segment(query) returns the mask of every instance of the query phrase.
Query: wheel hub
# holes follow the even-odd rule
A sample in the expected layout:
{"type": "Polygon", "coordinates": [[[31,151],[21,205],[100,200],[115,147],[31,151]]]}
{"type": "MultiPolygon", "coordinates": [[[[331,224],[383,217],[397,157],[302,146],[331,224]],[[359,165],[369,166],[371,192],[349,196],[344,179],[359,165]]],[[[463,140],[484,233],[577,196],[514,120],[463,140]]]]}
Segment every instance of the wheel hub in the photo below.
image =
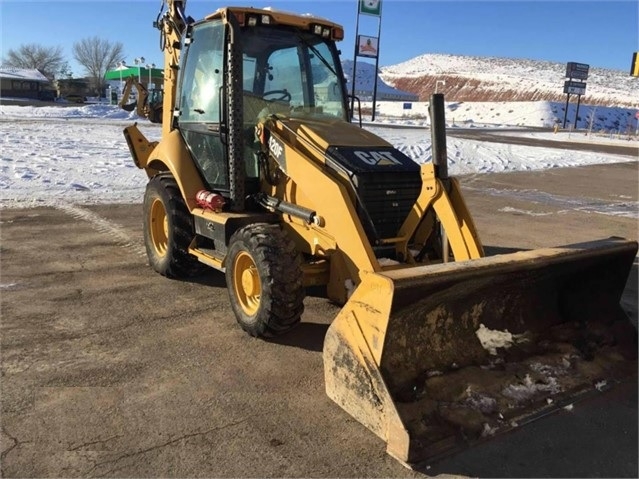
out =
{"type": "Polygon", "coordinates": [[[235,294],[239,303],[246,314],[253,315],[257,313],[260,304],[261,288],[261,283],[257,267],[250,254],[246,252],[241,252],[237,257],[234,264],[234,284],[235,294]]]}
{"type": "Polygon", "coordinates": [[[169,221],[162,199],[156,198],[153,202],[150,209],[150,223],[151,241],[158,256],[163,256],[167,254],[169,231],[169,221]]]}
{"type": "Polygon", "coordinates": [[[249,296],[253,296],[259,293],[259,277],[257,277],[257,272],[253,269],[246,269],[242,274],[242,286],[245,293],[249,296]]]}

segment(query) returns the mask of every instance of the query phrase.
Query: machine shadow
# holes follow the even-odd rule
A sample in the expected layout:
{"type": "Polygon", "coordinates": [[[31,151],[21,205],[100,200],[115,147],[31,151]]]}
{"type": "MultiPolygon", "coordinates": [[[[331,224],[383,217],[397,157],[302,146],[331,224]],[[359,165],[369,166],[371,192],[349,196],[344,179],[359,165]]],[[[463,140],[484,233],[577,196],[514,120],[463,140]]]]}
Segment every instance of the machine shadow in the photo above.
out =
{"type": "Polygon", "coordinates": [[[521,251],[526,251],[525,249],[517,248],[513,248],[497,246],[490,246],[484,245],[484,251],[486,256],[493,256],[501,254],[508,254],[515,253],[521,251]]]}
{"type": "Polygon", "coordinates": [[[315,352],[322,352],[323,348],[324,339],[329,326],[328,324],[310,323],[302,322],[291,331],[283,335],[270,338],[266,338],[266,341],[272,343],[280,345],[294,347],[315,352]]]}
{"type": "Polygon", "coordinates": [[[201,274],[192,277],[180,279],[179,281],[217,288],[227,289],[227,286],[224,274],[218,271],[211,268],[207,268],[207,270],[201,274]]]}
{"type": "MultiPolygon", "coordinates": [[[[304,322],[304,316],[302,316],[302,322],[292,330],[282,335],[263,339],[268,342],[275,344],[303,349],[316,352],[321,352],[323,348],[323,343],[329,324],[324,324],[308,322],[304,322]]],[[[210,269],[194,277],[186,278],[179,280],[189,283],[221,289],[227,290],[225,275],[216,270],[210,269]]],[[[306,289],[306,298],[318,298],[330,301],[327,297],[325,287],[310,287],[306,289]]]]}

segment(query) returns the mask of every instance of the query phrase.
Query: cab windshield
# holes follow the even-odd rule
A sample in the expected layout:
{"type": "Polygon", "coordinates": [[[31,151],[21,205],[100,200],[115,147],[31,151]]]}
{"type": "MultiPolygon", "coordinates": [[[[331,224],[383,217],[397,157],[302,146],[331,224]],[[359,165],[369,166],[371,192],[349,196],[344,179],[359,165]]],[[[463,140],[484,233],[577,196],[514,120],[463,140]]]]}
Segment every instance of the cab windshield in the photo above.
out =
{"type": "Polygon", "coordinates": [[[246,113],[255,118],[269,114],[281,114],[293,117],[297,116],[347,119],[343,94],[343,80],[340,76],[341,69],[338,64],[339,59],[333,43],[311,33],[292,28],[254,27],[244,27],[242,37],[244,108],[246,113]]]}

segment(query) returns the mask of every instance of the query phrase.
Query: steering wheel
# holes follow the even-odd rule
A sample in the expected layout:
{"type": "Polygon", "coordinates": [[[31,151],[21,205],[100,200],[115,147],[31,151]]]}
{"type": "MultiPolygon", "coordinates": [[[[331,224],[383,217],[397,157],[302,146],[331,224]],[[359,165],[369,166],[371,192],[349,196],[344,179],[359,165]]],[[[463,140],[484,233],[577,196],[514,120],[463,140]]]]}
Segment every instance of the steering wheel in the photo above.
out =
{"type": "Polygon", "coordinates": [[[275,90],[268,91],[263,93],[262,98],[267,101],[272,102],[278,101],[285,102],[290,102],[292,98],[291,94],[285,89],[275,90]],[[274,95],[279,95],[277,98],[267,99],[268,96],[272,96],[274,95]]]}

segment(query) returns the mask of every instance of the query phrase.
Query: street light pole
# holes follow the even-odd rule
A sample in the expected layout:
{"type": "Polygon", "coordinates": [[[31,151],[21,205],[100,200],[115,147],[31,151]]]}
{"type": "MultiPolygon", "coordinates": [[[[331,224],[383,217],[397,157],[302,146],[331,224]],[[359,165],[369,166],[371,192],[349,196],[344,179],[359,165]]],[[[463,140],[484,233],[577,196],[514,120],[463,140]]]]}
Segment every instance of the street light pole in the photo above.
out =
{"type": "Polygon", "coordinates": [[[148,70],[149,76],[149,80],[147,86],[148,89],[152,88],[150,87],[152,80],[152,69],[155,68],[155,64],[153,63],[149,64],[147,64],[146,67],[148,70]]]}
{"type": "Polygon", "coordinates": [[[138,57],[140,58],[135,58],[134,62],[138,67],[138,80],[141,84],[141,66],[145,61],[144,57],[138,57]]]}
{"type": "Polygon", "coordinates": [[[120,77],[119,93],[118,98],[121,98],[123,91],[123,79],[122,72],[126,65],[124,59],[117,63],[119,71],[120,77]]]}
{"type": "Polygon", "coordinates": [[[125,62],[123,60],[119,62],[117,64],[120,76],[120,90],[122,90],[123,84],[122,70],[125,66],[125,62]]]}

